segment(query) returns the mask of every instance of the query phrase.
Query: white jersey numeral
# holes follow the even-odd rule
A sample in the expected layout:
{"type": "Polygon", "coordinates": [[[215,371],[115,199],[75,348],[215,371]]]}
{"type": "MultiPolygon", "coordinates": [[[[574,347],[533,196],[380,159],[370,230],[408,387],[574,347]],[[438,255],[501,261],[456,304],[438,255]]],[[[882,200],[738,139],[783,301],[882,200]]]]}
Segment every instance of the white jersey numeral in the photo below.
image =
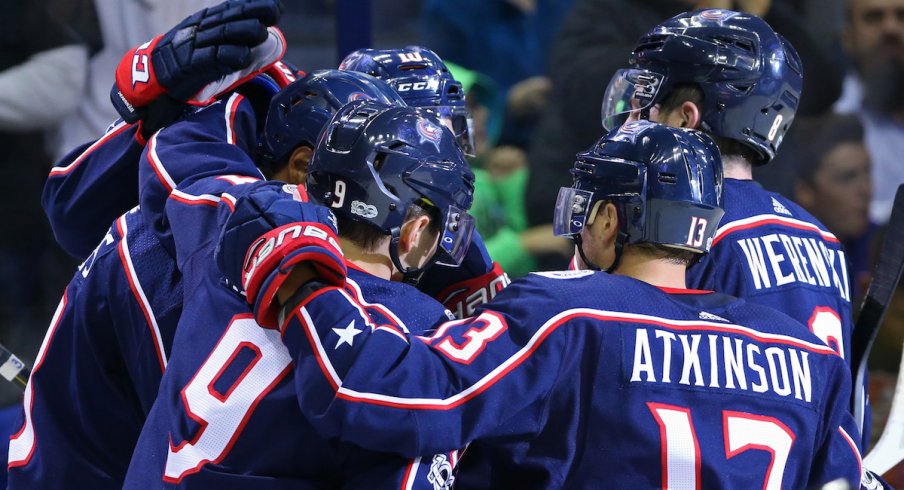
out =
{"type": "Polygon", "coordinates": [[[472,323],[473,327],[462,335],[467,339],[461,346],[447,336],[441,342],[436,345],[436,349],[443,353],[451,359],[464,364],[469,364],[481,353],[488,343],[497,338],[506,330],[507,326],[503,320],[495,315],[485,314],[475,319],[472,323]]]}
{"type": "Polygon", "coordinates": [[[248,315],[239,315],[234,318],[217,345],[192,379],[182,391],[182,398],[187,414],[202,426],[190,441],[186,440],[173,447],[177,441],[171,441],[165,468],[164,481],[178,483],[185,476],[198,471],[206,462],[217,462],[226,456],[259,401],[284,377],[291,365],[291,357],[282,342],[278,331],[261,327],[248,315]],[[243,351],[252,355],[252,359],[229,387],[215,387],[220,377],[243,351]]]}
{"type": "MultiPolygon", "coordinates": [[[[683,489],[694,490],[707,487],[701,483],[701,452],[689,408],[649,402],[648,406],[660,429],[662,464],[662,488],[672,490],[683,489]]],[[[747,450],[760,450],[771,454],[770,464],[765,472],[763,490],[780,490],[786,464],[795,439],[793,432],[778,419],[741,412],[723,410],[723,433],[725,445],[725,458],[729,459],[747,450]]]]}
{"type": "Polygon", "coordinates": [[[828,346],[834,349],[840,357],[844,358],[843,324],[839,314],[833,309],[829,307],[815,307],[808,322],[808,326],[812,332],[824,342],[828,346]]]}

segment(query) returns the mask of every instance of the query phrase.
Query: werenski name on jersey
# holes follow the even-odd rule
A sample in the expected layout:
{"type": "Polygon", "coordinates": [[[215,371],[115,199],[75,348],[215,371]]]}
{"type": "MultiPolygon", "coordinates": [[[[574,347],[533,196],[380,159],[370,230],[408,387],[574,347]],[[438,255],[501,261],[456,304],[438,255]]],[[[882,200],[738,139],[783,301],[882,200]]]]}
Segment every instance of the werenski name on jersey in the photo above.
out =
{"type": "Polygon", "coordinates": [[[726,335],[693,333],[683,334],[660,329],[638,328],[635,332],[633,351],[633,364],[629,382],[653,384],[660,383],[765,393],[769,391],[783,397],[793,397],[808,403],[812,402],[812,386],[809,353],[803,350],[787,347],[771,346],[763,348],[742,338],[726,335]]]}
{"type": "Polygon", "coordinates": [[[795,282],[805,283],[816,286],[835,289],[844,301],[850,301],[850,290],[844,250],[834,250],[826,246],[824,242],[816,239],[787,235],[779,232],[767,235],[739,239],[735,241],[743,253],[756,290],[772,288],[795,282]]]}

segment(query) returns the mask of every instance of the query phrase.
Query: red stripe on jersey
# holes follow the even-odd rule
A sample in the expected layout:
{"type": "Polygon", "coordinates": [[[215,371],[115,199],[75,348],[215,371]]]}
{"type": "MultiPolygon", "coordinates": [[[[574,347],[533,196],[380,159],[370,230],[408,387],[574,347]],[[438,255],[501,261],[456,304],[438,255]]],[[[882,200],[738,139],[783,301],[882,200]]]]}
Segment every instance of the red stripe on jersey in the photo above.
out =
{"type": "Polygon", "coordinates": [[[55,167],[50,170],[49,176],[52,177],[68,174],[73,170],[89,155],[112,138],[131,127],[132,126],[124,122],[120,122],[102,137],[90,146],[70,164],[63,167],[55,167]]]}
{"type": "MultiPolygon", "coordinates": [[[[577,318],[589,318],[598,320],[652,325],[667,329],[686,331],[713,331],[744,336],[766,343],[787,345],[817,354],[838,355],[829,346],[813,344],[787,336],[762,333],[743,326],[666,319],[625,313],[583,309],[568,310],[550,319],[538,329],[528,343],[518,352],[499,364],[494,371],[499,370],[491,377],[486,377],[455,395],[442,399],[434,399],[394,397],[375,393],[361,393],[344,387],[341,379],[332,375],[335,371],[328,359],[328,352],[322,345],[305,306],[311,300],[320,294],[314,294],[295,309],[293,316],[301,323],[322,372],[336,393],[336,397],[344,400],[404,409],[447,410],[457,407],[480,394],[516,368],[533,354],[551,334],[564,324],[577,318]]],[[[322,293],[335,288],[325,288],[316,293],[322,293]]]]}
{"type": "Polygon", "coordinates": [[[736,221],[722,226],[717,232],[712,245],[714,246],[726,236],[733,233],[740,231],[768,225],[777,225],[806,231],[815,232],[821,235],[824,240],[834,243],[840,243],[836,236],[823,230],[811,223],[793,219],[770,215],[762,215],[736,221]]]}
{"type": "Polygon", "coordinates": [[[193,206],[198,205],[203,205],[217,207],[220,202],[220,198],[212,195],[206,195],[196,196],[185,193],[178,190],[173,190],[169,197],[174,200],[184,204],[193,206]]]}
{"type": "Polygon", "coordinates": [[[131,291],[137,302],[142,312],[148,326],[151,337],[153,341],[157,358],[162,372],[164,372],[166,367],[166,360],[164,355],[161,335],[154,315],[132,264],[127,242],[127,227],[125,221],[125,216],[121,216],[116,222],[117,229],[121,237],[118,249],[119,256],[131,291]]]}
{"type": "Polygon", "coordinates": [[[229,99],[227,103],[225,116],[226,124],[226,135],[228,143],[235,145],[237,139],[234,124],[236,112],[238,106],[244,98],[241,94],[235,93],[229,99]]]}
{"type": "Polygon", "coordinates": [[[32,412],[34,401],[34,386],[37,381],[36,377],[44,361],[47,350],[51,344],[64,313],[68,302],[68,287],[64,292],[62,298],[52,319],[50,327],[41,346],[28,383],[27,383],[23,399],[23,409],[25,416],[25,420],[20,430],[10,437],[8,468],[22,467],[28,464],[34,453],[36,446],[37,436],[32,417],[32,412]],[[15,454],[23,451],[18,447],[22,444],[27,445],[27,452],[25,456],[15,459],[15,454]],[[30,427],[30,435],[26,433],[30,427]]]}
{"type": "Polygon", "coordinates": [[[157,177],[160,182],[168,192],[172,192],[175,187],[175,183],[169,175],[159,158],[156,151],[158,132],[153,135],[148,143],[147,157],[157,177]]]}
{"type": "Polygon", "coordinates": [[[841,427],[839,425],[838,431],[850,446],[856,457],[858,463],[859,475],[861,479],[863,475],[863,471],[862,458],[860,452],[856,444],[849,434],[841,427]]]}

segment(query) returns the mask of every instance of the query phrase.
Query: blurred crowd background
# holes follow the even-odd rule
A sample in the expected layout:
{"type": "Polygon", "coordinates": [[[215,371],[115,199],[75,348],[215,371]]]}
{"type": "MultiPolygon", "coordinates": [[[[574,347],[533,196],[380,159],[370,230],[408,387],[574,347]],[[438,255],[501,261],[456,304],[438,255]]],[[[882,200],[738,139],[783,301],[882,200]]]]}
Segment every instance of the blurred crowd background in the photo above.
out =
{"type": "MultiPolygon", "coordinates": [[[[765,187],[791,197],[823,222],[847,247],[854,290],[863,295],[896,189],[904,180],[904,0],[370,0],[374,48],[420,44],[432,49],[451,65],[455,77],[464,84],[475,122],[479,154],[473,163],[478,179],[474,213],[492,256],[514,277],[532,270],[565,268],[572,249],[569,242],[551,237],[552,210],[559,187],[570,183],[568,171],[575,153],[585,149],[603,134],[600,119],[601,99],[612,73],[627,64],[633,44],[653,25],[680,12],[696,8],[734,8],[761,16],[798,49],[804,64],[805,80],[799,114],[775,161],[756,171],[756,179],[765,187]]],[[[115,65],[126,50],[163,32],[190,13],[216,0],[0,0],[0,194],[3,231],[0,236],[0,341],[31,364],[61,293],[78,264],[56,246],[40,205],[41,189],[52,162],[80,143],[98,138],[115,115],[108,99],[115,65]]],[[[338,52],[336,0],[283,0],[287,11],[281,25],[289,44],[287,59],[304,70],[335,67],[343,53],[338,52]]],[[[904,294],[892,304],[871,359],[875,436],[881,428],[898,371],[904,330],[904,294]]],[[[18,403],[22,394],[5,383],[0,384],[0,404],[18,403]]]]}

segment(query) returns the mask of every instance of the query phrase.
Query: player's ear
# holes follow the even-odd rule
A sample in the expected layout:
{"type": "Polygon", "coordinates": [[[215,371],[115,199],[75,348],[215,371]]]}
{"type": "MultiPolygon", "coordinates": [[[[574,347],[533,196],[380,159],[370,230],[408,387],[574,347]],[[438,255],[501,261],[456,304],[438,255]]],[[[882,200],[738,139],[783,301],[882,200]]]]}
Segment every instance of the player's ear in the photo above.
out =
{"type": "Polygon", "coordinates": [[[287,182],[293,184],[304,185],[306,178],[308,165],[311,159],[313,153],[313,149],[305,144],[295,149],[289,158],[287,172],[288,170],[288,178],[287,182]]]}
{"type": "Polygon", "coordinates": [[[423,248],[428,248],[433,245],[428,228],[430,223],[430,219],[428,215],[420,215],[410,219],[403,224],[400,231],[399,254],[405,254],[423,248]]]}
{"type": "Polygon", "coordinates": [[[678,117],[680,118],[677,126],[682,128],[697,129],[701,121],[701,116],[699,107],[694,103],[690,101],[684,101],[680,107],[678,117]]]}
{"type": "Polygon", "coordinates": [[[590,215],[587,225],[597,240],[605,241],[615,236],[618,228],[618,221],[617,210],[614,204],[610,202],[597,201],[594,205],[594,208],[590,215]]]}

